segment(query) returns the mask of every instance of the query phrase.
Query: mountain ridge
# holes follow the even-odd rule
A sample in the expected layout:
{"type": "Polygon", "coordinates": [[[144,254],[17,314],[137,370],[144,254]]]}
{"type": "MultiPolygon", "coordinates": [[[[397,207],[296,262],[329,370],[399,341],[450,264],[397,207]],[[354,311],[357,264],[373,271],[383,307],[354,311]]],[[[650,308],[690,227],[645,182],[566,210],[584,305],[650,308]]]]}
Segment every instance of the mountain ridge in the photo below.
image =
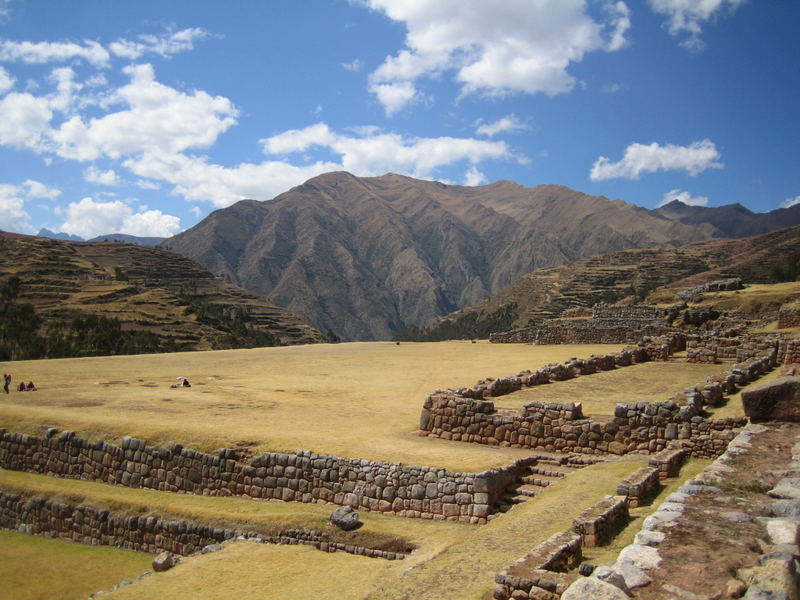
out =
{"type": "MultiPolygon", "coordinates": [[[[678,214],[673,210],[652,211],[622,201],[584,194],[561,185],[549,184],[528,188],[507,180],[476,187],[451,185],[394,174],[362,178],[343,171],[322,174],[267,201],[245,200],[214,212],[193,227],[161,244],[196,260],[212,271],[299,314],[322,331],[331,330],[342,338],[355,340],[390,339],[395,331],[409,325],[423,325],[453,311],[480,302],[535,269],[560,265],[589,256],[633,248],[682,245],[694,241],[729,236],[728,229],[772,228],[774,217],[742,216],[760,222],[744,226],[726,213],[713,224],[700,217],[721,212],[678,214]]],[[[784,216],[789,219],[800,223],[800,208],[784,216]]]]}

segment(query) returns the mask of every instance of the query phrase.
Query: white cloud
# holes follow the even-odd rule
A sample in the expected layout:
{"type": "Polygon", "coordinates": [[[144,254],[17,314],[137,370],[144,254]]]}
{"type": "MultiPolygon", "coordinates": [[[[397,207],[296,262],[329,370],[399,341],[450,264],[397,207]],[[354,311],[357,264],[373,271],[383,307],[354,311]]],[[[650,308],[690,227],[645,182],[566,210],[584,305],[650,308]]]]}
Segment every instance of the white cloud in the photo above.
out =
{"type": "Polygon", "coordinates": [[[713,142],[706,139],[687,146],[678,146],[671,144],[662,146],[656,143],[646,145],[635,143],[627,147],[623,159],[613,164],[607,157],[601,157],[596,160],[590,172],[590,180],[595,181],[616,178],[638,179],[642,173],[649,173],[670,170],[686,170],[692,177],[709,168],[722,168],[723,164],[718,161],[721,157],[713,142]]]}
{"type": "Polygon", "coordinates": [[[800,204],[800,195],[793,198],[788,198],[783,202],[780,204],[780,208],[789,208],[798,204],[800,204]]]}
{"type": "Polygon", "coordinates": [[[66,219],[59,228],[62,231],[88,239],[104,234],[119,233],[142,236],[170,237],[181,230],[179,217],[165,214],[158,210],[151,210],[135,213],[128,205],[121,201],[100,202],[88,197],[78,202],[70,203],[66,210],[66,219]]]}
{"type": "Polygon", "coordinates": [[[599,50],[615,51],[626,44],[625,34],[630,25],[630,11],[624,2],[605,1],[603,15],[599,21],[588,14],[586,0],[509,0],[501,4],[485,2],[464,2],[460,0],[365,0],[369,7],[407,26],[405,48],[386,60],[370,77],[370,88],[390,115],[401,110],[420,97],[413,82],[423,76],[437,76],[455,70],[455,79],[462,85],[462,95],[477,93],[500,95],[517,92],[557,94],[571,91],[576,80],[567,71],[570,64],[581,61],[586,53],[599,50]]]}
{"type": "Polygon", "coordinates": [[[493,123],[483,123],[478,126],[476,130],[476,134],[492,137],[500,133],[507,133],[526,129],[529,127],[521,122],[515,115],[511,114],[500,119],[493,123]]]}
{"type": "Polygon", "coordinates": [[[14,84],[14,78],[0,65],[0,94],[2,94],[13,88],[14,84]]]}
{"type": "Polygon", "coordinates": [[[687,37],[680,44],[687,49],[697,51],[704,49],[704,43],[700,37],[702,33],[702,27],[701,23],[717,17],[726,10],[732,13],[747,0],[648,0],[651,7],[654,11],[668,17],[666,27],[671,35],[676,36],[686,33],[687,37]]]}
{"type": "Polygon", "coordinates": [[[141,179],[136,182],[136,186],[142,189],[153,190],[157,190],[162,187],[157,182],[141,179]]]}
{"type": "Polygon", "coordinates": [[[220,96],[213,97],[202,91],[195,91],[190,94],[183,93],[157,82],[151,64],[126,67],[123,71],[131,77],[131,83],[117,90],[105,105],[124,104],[126,109],[84,122],[78,115],[61,124],[60,128],[52,133],[53,140],[57,143],[59,156],[79,160],[94,160],[104,155],[117,159],[124,155],[155,151],[175,153],[191,148],[206,148],[213,144],[219,135],[235,123],[239,112],[228,99],[220,96]]]}
{"type": "Polygon", "coordinates": [[[341,67],[348,71],[357,72],[362,70],[364,66],[364,61],[360,59],[354,59],[353,61],[346,63],[340,63],[341,67]]]}
{"type": "Polygon", "coordinates": [[[30,226],[29,222],[30,216],[24,209],[24,200],[21,196],[21,189],[17,186],[6,184],[0,184],[0,229],[7,231],[20,232],[29,230],[30,226]]]}
{"type": "Polygon", "coordinates": [[[405,173],[417,177],[431,177],[437,168],[464,161],[473,165],[488,159],[514,158],[506,142],[492,142],[470,138],[441,137],[437,138],[406,138],[397,134],[372,131],[362,136],[353,136],[334,133],[326,124],[321,123],[299,130],[292,130],[261,140],[267,153],[276,154],[304,151],[312,147],[324,147],[340,157],[342,168],[357,175],[372,175],[393,172],[405,173]]]}
{"type": "Polygon", "coordinates": [[[465,179],[464,185],[469,186],[477,186],[485,184],[487,180],[486,176],[473,165],[468,170],[466,174],[465,179]]]}
{"type": "Polygon", "coordinates": [[[97,42],[85,39],[82,45],[71,42],[33,42],[27,41],[17,42],[3,39],[0,43],[0,60],[7,62],[22,62],[28,64],[43,64],[53,62],[63,62],[77,58],[82,58],[97,67],[107,66],[110,56],[107,50],[97,42]]]}
{"type": "Polygon", "coordinates": [[[709,201],[709,197],[700,196],[694,197],[688,192],[677,189],[673,189],[663,195],[661,202],[659,202],[658,207],[663,206],[675,200],[677,200],[689,206],[707,206],[709,201]]]}
{"type": "Polygon", "coordinates": [[[53,114],[46,99],[35,97],[28,93],[11,93],[0,99],[0,144],[35,150],[41,150],[44,135],[47,133],[53,114]]]}
{"type": "Polygon", "coordinates": [[[25,195],[29,198],[44,198],[53,200],[62,194],[61,190],[54,187],[50,187],[37,181],[28,179],[23,184],[25,191],[25,195]]]}
{"type": "Polygon", "coordinates": [[[176,32],[169,32],[160,35],[144,34],[138,36],[138,41],[131,41],[124,38],[111,43],[109,47],[112,53],[123,58],[136,59],[147,53],[154,53],[166,58],[170,57],[178,53],[192,50],[196,40],[203,40],[211,35],[202,28],[189,28],[176,32]]]}
{"type": "Polygon", "coordinates": [[[84,171],[84,177],[87,182],[108,186],[116,186],[121,184],[120,179],[117,173],[112,169],[103,171],[93,166],[91,166],[84,171]]]}

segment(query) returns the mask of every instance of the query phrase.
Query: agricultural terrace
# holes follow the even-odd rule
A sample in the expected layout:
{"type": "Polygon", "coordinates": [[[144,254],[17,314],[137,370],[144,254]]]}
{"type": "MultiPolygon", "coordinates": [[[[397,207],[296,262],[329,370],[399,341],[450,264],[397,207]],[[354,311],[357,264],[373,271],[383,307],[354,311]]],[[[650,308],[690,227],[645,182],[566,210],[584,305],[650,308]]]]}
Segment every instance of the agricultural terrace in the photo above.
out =
{"type": "MultiPolygon", "coordinates": [[[[258,349],[12,362],[0,366],[14,375],[13,385],[23,380],[36,382],[38,392],[13,392],[0,398],[0,427],[40,435],[44,426],[73,430],[83,437],[117,442],[126,435],[142,438],[152,445],[166,445],[176,442],[205,452],[233,446],[253,452],[309,450],[336,455],[443,467],[458,471],[476,471],[507,464],[529,453],[525,449],[490,448],[415,436],[424,397],[439,387],[471,386],[480,377],[501,377],[554,362],[620,350],[618,345],[576,345],[544,346],[458,342],[397,344],[385,342],[313,345],[258,349]],[[189,378],[192,388],[172,388],[179,377],[189,378]]],[[[583,402],[585,414],[612,414],[615,401],[661,400],[725,368],[721,365],[696,366],[674,362],[643,364],[537,388],[497,400],[500,406],[515,406],[531,400],[583,402]]]]}

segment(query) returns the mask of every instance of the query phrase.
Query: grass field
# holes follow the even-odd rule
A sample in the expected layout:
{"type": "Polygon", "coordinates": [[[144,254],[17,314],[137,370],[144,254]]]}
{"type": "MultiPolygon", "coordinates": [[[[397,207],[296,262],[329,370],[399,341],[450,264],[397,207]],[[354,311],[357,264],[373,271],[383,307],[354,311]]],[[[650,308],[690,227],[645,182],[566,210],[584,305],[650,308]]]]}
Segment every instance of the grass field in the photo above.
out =
{"type": "Polygon", "coordinates": [[[0,600],[83,600],[90,594],[99,590],[108,589],[125,579],[134,577],[150,569],[152,555],[104,547],[95,547],[51,539],[35,537],[7,531],[0,531],[0,600]]]}
{"type": "Polygon", "coordinates": [[[89,438],[116,441],[125,434],[143,438],[151,444],[162,445],[177,441],[189,447],[211,451],[222,447],[247,446],[257,453],[269,450],[293,451],[303,449],[339,455],[444,467],[460,471],[477,471],[505,464],[528,453],[513,449],[492,449],[416,436],[422,402],[435,388],[471,385],[485,376],[502,377],[553,362],[619,350],[620,346],[542,346],[457,342],[437,343],[355,343],[221,351],[0,363],[0,370],[11,372],[15,383],[33,379],[40,391],[0,395],[0,427],[40,434],[44,425],[73,430],[89,438]],[[180,375],[190,378],[192,388],[170,389],[180,375]]]}
{"type": "Polygon", "coordinates": [[[613,416],[616,403],[651,402],[660,402],[699,382],[704,382],[709,375],[718,374],[729,367],[724,364],[688,364],[681,361],[673,360],[668,362],[655,362],[639,364],[547,385],[536,386],[496,399],[495,405],[505,408],[517,408],[528,402],[582,402],[585,416],[613,416]]]}

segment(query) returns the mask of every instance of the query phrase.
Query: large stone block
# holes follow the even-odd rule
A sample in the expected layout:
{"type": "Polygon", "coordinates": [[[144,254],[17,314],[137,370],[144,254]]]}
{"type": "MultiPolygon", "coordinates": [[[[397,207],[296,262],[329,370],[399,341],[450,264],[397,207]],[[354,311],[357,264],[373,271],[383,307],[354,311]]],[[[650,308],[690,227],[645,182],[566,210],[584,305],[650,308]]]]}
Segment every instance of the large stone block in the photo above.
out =
{"type": "Polygon", "coordinates": [[[770,420],[800,422],[800,377],[792,376],[790,377],[782,377],[741,393],[745,415],[753,421],[765,421],[770,420]]]}

